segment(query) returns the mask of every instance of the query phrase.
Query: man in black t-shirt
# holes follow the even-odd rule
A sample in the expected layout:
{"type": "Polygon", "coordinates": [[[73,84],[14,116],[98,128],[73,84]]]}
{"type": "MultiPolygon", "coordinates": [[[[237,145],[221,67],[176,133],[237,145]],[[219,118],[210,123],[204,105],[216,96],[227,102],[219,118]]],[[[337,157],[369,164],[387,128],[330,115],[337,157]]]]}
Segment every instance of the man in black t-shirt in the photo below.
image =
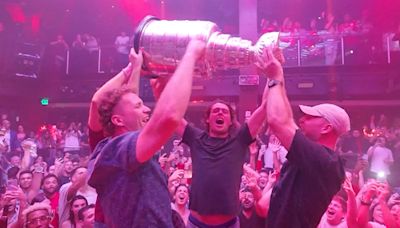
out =
{"type": "Polygon", "coordinates": [[[259,216],[255,208],[255,201],[253,193],[247,188],[246,188],[241,192],[240,203],[241,201],[241,206],[242,208],[240,213],[239,214],[240,227],[243,228],[261,228],[265,227],[265,218],[259,216]]]}
{"type": "MultiPolygon", "coordinates": [[[[240,209],[239,200],[239,190],[243,165],[248,147],[254,140],[265,120],[266,114],[266,97],[268,90],[267,83],[264,89],[261,104],[238,130],[233,108],[228,104],[224,102],[216,102],[207,109],[205,117],[206,129],[205,131],[196,128],[188,124],[187,120],[182,120],[176,132],[182,137],[182,141],[190,147],[192,162],[192,184],[189,205],[191,212],[188,223],[188,227],[200,227],[215,226],[227,228],[235,227],[239,227],[239,222],[237,218],[240,209]]],[[[263,71],[268,71],[267,66],[258,65],[258,61],[256,65],[263,71]]],[[[261,210],[266,211],[268,206],[266,204],[261,210]]]]}
{"type": "Polygon", "coordinates": [[[267,222],[267,228],[285,228],[300,227],[309,228],[316,227],[332,198],[340,188],[345,176],[343,166],[338,154],[334,152],[335,146],[339,136],[350,130],[350,119],[345,110],[333,104],[322,104],[311,107],[300,105],[300,109],[304,115],[299,121],[299,128],[295,123],[286,92],[282,65],[275,57],[273,51],[267,47],[264,53],[264,65],[268,67],[267,75],[269,88],[267,98],[267,120],[270,128],[288,151],[287,160],[283,165],[279,179],[272,192],[267,222]]]}
{"type": "Polygon", "coordinates": [[[248,146],[254,141],[260,127],[264,121],[266,116],[265,107],[265,98],[262,103],[255,111],[244,125],[236,129],[235,122],[234,112],[232,108],[229,104],[222,102],[217,102],[210,106],[205,115],[205,121],[207,125],[206,131],[201,130],[190,125],[183,120],[177,132],[182,136],[183,142],[190,147],[193,171],[191,191],[189,205],[191,212],[188,223],[188,227],[203,227],[209,225],[213,226],[217,225],[221,227],[239,227],[239,222],[237,218],[240,207],[238,197],[242,170],[248,146]]]}

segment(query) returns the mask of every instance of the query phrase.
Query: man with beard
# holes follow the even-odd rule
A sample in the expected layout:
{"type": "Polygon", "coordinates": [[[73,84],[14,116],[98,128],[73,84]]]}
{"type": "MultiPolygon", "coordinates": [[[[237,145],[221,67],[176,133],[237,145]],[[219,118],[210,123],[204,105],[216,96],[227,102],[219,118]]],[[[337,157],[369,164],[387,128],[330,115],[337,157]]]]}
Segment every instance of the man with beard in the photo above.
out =
{"type": "MultiPolygon", "coordinates": [[[[182,142],[189,146],[191,154],[193,171],[191,193],[190,195],[189,206],[191,213],[189,217],[188,227],[216,226],[221,224],[221,227],[239,227],[239,222],[237,216],[240,210],[239,193],[241,174],[247,151],[250,144],[254,141],[256,136],[266,117],[266,102],[267,86],[265,86],[261,105],[258,107],[242,126],[238,127],[237,121],[235,115],[234,110],[228,103],[221,101],[217,101],[208,108],[205,115],[206,130],[204,131],[189,124],[186,120],[182,120],[177,132],[182,138],[182,142]]],[[[266,71],[268,67],[262,67],[262,71],[266,71]]]]}
{"type": "MultiPolygon", "coordinates": [[[[205,45],[203,41],[193,40],[189,44],[176,70],[167,83],[161,78],[152,82],[155,96],[158,100],[150,119],[150,108],[144,105],[142,99],[130,88],[115,88],[119,76],[112,79],[96,92],[92,99],[89,117],[89,126],[92,132],[104,131],[109,137],[98,143],[93,153],[95,160],[93,171],[89,182],[98,191],[98,201],[104,214],[104,222],[107,227],[173,227],[171,206],[166,177],[158,163],[152,156],[167,142],[178,126],[188,106],[191,93],[195,62],[204,55],[205,45]]],[[[133,68],[140,71],[141,60],[136,63],[139,67],[133,68]]],[[[128,78],[132,74],[127,74],[123,78],[128,78]]]]}
{"type": "Polygon", "coordinates": [[[262,217],[258,215],[256,211],[254,206],[255,202],[254,196],[250,189],[246,188],[241,192],[240,197],[240,201],[242,209],[239,215],[240,227],[243,228],[264,228],[265,226],[265,218],[262,217]]]}
{"type": "Polygon", "coordinates": [[[46,198],[50,201],[50,205],[53,211],[55,212],[54,217],[51,223],[55,228],[57,228],[59,223],[58,207],[59,201],[59,180],[56,175],[53,174],[49,174],[42,179],[42,182],[41,187],[46,198]]]}
{"type": "Polygon", "coordinates": [[[203,131],[189,124],[184,120],[179,128],[178,133],[182,136],[183,142],[190,147],[193,171],[191,192],[189,206],[191,213],[189,217],[188,227],[200,227],[206,225],[221,225],[224,227],[238,227],[239,223],[237,217],[240,207],[238,198],[241,178],[241,174],[247,151],[249,146],[253,141],[265,117],[265,102],[260,106],[243,126],[238,130],[235,129],[235,115],[233,109],[229,104],[222,102],[215,102],[206,112],[206,117],[207,131],[203,131]]]}
{"type": "Polygon", "coordinates": [[[339,196],[335,196],[332,200],[323,216],[322,216],[319,226],[318,224],[318,228],[348,228],[347,224],[345,220],[347,208],[347,204],[345,200],[341,197],[339,196]]]}

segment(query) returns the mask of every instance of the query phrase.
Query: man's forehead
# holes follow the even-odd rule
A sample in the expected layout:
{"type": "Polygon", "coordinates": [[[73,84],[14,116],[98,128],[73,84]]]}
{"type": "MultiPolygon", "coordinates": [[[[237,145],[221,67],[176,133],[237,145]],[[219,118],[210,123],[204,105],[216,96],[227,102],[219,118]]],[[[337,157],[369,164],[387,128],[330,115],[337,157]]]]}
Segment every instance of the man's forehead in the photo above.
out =
{"type": "Polygon", "coordinates": [[[48,211],[44,209],[41,209],[33,211],[32,212],[28,214],[28,217],[36,216],[47,215],[48,213],[48,211]]]}
{"type": "Polygon", "coordinates": [[[57,178],[53,176],[51,176],[47,178],[43,181],[45,182],[48,182],[57,181],[57,178]]]}
{"type": "Polygon", "coordinates": [[[139,100],[141,100],[141,98],[136,94],[132,92],[129,92],[125,94],[121,97],[128,99],[139,100]]]}
{"type": "Polygon", "coordinates": [[[122,103],[127,104],[128,102],[132,104],[136,104],[143,103],[143,101],[139,96],[134,93],[126,93],[128,94],[124,94],[121,98],[122,103]]]}
{"type": "Polygon", "coordinates": [[[229,109],[228,105],[221,103],[215,103],[212,107],[211,109],[221,108],[229,110],[227,109],[229,109]]]}

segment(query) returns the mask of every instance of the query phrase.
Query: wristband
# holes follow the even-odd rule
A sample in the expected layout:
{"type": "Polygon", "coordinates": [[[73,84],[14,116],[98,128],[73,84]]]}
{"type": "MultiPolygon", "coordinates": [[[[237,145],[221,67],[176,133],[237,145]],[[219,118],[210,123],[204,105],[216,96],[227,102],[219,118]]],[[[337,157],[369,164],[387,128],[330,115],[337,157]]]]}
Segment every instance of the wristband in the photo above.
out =
{"type": "Polygon", "coordinates": [[[370,206],[372,204],[372,200],[368,200],[370,201],[368,202],[363,199],[363,197],[360,199],[361,205],[370,206]]]}

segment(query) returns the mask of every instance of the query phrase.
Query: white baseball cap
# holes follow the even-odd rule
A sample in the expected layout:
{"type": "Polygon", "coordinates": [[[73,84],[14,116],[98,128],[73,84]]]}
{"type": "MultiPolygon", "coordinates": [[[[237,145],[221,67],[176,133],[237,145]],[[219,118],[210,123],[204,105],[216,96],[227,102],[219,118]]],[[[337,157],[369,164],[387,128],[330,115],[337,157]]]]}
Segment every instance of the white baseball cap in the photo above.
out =
{"type": "Polygon", "coordinates": [[[350,120],[349,116],[345,110],[337,105],[324,103],[325,104],[314,105],[316,106],[311,106],[299,105],[300,110],[305,114],[312,116],[321,117],[325,118],[332,126],[335,130],[339,136],[345,133],[350,130],[350,120]]]}

